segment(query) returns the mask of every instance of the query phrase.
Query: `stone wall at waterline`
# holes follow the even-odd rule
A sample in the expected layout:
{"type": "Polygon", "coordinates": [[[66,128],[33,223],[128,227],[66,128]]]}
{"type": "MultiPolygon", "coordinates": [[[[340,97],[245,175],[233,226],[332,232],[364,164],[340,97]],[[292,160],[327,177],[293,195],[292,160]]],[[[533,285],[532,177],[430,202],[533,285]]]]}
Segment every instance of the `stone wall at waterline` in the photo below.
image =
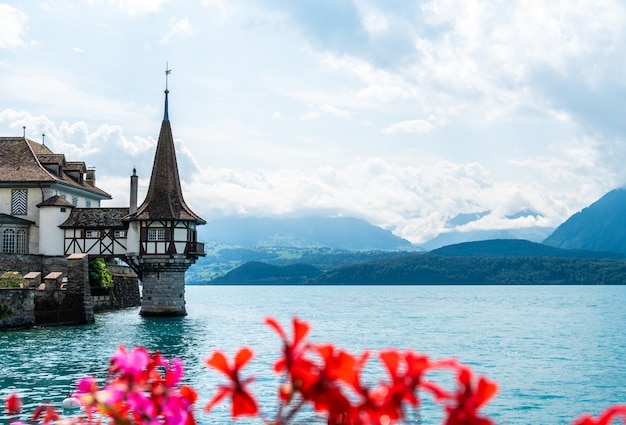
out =
{"type": "Polygon", "coordinates": [[[32,327],[35,323],[34,289],[0,288],[0,329],[13,328],[32,327]]]}
{"type": "Polygon", "coordinates": [[[2,253],[0,256],[0,274],[9,271],[17,272],[23,276],[30,272],[40,272],[43,277],[53,272],[58,272],[67,273],[67,258],[58,256],[48,256],[25,254],[12,254],[2,253]]]}
{"type": "Polygon", "coordinates": [[[141,297],[138,277],[129,267],[117,265],[107,265],[112,275],[112,288],[91,288],[94,312],[101,312],[133,307],[137,307],[141,305],[141,297]]]}
{"type": "Polygon", "coordinates": [[[141,296],[139,286],[139,281],[137,275],[129,267],[115,266],[109,266],[109,269],[113,277],[112,295],[114,308],[120,308],[137,307],[141,305],[141,296]]]}
{"type": "Polygon", "coordinates": [[[0,288],[0,329],[27,327],[38,325],[46,326],[55,325],[71,325],[93,323],[95,319],[94,312],[115,310],[141,306],[141,297],[137,275],[128,266],[108,265],[113,278],[112,288],[91,288],[89,284],[88,258],[87,254],[73,254],[68,257],[48,257],[33,255],[0,254],[0,272],[16,272],[27,279],[27,288],[19,289],[0,288]]]}

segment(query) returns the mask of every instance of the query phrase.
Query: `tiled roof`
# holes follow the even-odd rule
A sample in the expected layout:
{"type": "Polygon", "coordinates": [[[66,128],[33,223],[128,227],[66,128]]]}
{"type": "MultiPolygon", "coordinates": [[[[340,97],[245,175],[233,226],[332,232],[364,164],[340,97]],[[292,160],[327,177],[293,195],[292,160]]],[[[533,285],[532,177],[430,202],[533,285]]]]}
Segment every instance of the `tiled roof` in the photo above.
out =
{"type": "Polygon", "coordinates": [[[53,176],[43,167],[42,167],[30,146],[23,138],[0,137],[0,181],[15,182],[34,182],[47,181],[51,182],[55,180],[53,176]]]}
{"type": "Polygon", "coordinates": [[[167,92],[166,90],[165,113],[161,128],[155,155],[149,187],[145,200],[138,208],[136,214],[128,219],[135,220],[169,220],[173,219],[194,221],[200,224],[205,224],[204,220],[193,212],[185,203],[180,183],[173,137],[167,111],[167,92]]]}
{"type": "Polygon", "coordinates": [[[75,206],[71,203],[65,199],[58,195],[55,195],[51,197],[36,205],[38,207],[57,206],[74,208],[75,206]]]}
{"type": "MultiPolygon", "coordinates": [[[[22,137],[0,137],[0,183],[14,184],[19,183],[59,183],[75,188],[84,190],[106,199],[111,199],[110,195],[101,189],[84,182],[77,181],[63,173],[59,176],[49,171],[42,165],[42,161],[47,164],[65,164],[64,155],[60,154],[55,154],[46,146],[22,137]]],[[[76,164],[79,162],[70,162],[70,164],[76,164]]],[[[73,165],[71,170],[75,169],[73,165]]]]}
{"type": "Polygon", "coordinates": [[[66,221],[59,226],[62,228],[78,228],[107,229],[123,229],[128,226],[123,220],[129,213],[129,207],[122,207],[120,208],[74,208],[71,212],[66,221]]]}
{"type": "Polygon", "coordinates": [[[47,154],[54,154],[45,144],[41,144],[37,142],[33,141],[29,139],[26,139],[31,148],[36,155],[47,154]]]}

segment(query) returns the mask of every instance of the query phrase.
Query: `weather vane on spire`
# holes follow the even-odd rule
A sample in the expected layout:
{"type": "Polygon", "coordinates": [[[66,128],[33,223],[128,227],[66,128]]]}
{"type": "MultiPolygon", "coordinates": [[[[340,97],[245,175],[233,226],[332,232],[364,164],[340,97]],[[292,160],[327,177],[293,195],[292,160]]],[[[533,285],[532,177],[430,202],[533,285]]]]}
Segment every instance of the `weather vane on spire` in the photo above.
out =
{"type": "Polygon", "coordinates": [[[168,92],[168,77],[172,70],[170,68],[169,70],[168,62],[166,62],[166,68],[165,72],[166,78],[166,92],[168,92]]]}
{"type": "Polygon", "coordinates": [[[166,62],[166,71],[165,69],[166,83],[165,98],[164,119],[165,120],[169,121],[168,106],[168,92],[169,94],[168,85],[168,77],[172,70],[170,68],[169,70],[168,62],[166,62]]]}

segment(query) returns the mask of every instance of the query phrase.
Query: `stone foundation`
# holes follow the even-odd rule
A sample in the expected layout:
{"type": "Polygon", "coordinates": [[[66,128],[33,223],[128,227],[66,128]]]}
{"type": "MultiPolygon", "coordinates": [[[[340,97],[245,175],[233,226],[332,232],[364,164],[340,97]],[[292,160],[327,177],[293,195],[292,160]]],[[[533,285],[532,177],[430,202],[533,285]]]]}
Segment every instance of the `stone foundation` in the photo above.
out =
{"type": "Polygon", "coordinates": [[[23,254],[10,254],[2,253],[0,256],[0,274],[9,271],[14,271],[23,276],[31,272],[38,272],[45,276],[53,272],[61,272],[67,274],[67,257],[53,257],[37,255],[23,254]]]}
{"type": "Polygon", "coordinates": [[[20,289],[0,288],[0,329],[9,328],[13,328],[32,327],[35,323],[35,312],[34,296],[35,291],[32,289],[20,289]]]}
{"type": "Polygon", "coordinates": [[[92,297],[88,272],[88,256],[84,254],[73,254],[68,257],[46,257],[35,255],[0,254],[0,273],[15,272],[23,276],[27,283],[24,289],[0,288],[0,329],[27,327],[35,325],[66,325],[91,323],[95,321],[94,312],[113,310],[141,305],[141,298],[137,276],[129,267],[114,265],[107,265],[113,276],[113,287],[107,291],[105,296],[92,297]]]}
{"type": "Polygon", "coordinates": [[[142,271],[142,298],[140,316],[186,316],[185,299],[185,273],[194,261],[183,256],[154,256],[141,259],[139,267],[142,271]]]}
{"type": "Polygon", "coordinates": [[[92,299],[94,311],[97,312],[109,311],[124,308],[136,307],[141,305],[141,297],[137,275],[130,268],[121,266],[113,266],[109,265],[109,270],[112,274],[113,284],[111,288],[92,288],[92,299]]]}
{"type": "Polygon", "coordinates": [[[44,283],[39,286],[35,292],[35,325],[44,325],[88,324],[95,321],[88,276],[88,254],[71,254],[67,259],[67,282],[63,281],[62,273],[56,272],[50,273],[44,277],[44,283]]]}
{"type": "Polygon", "coordinates": [[[184,294],[185,290],[184,279],[185,272],[170,271],[150,272],[144,271],[142,283],[143,287],[142,303],[140,314],[144,316],[181,316],[186,315],[185,301],[184,294]]]}

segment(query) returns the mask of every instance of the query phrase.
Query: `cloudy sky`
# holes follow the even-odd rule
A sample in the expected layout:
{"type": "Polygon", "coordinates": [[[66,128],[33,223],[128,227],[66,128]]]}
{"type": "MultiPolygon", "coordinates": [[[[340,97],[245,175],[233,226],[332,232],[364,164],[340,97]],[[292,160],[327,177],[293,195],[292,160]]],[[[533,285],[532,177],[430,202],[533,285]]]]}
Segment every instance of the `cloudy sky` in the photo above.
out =
{"type": "Polygon", "coordinates": [[[46,144],[69,160],[82,160],[97,170],[98,185],[114,196],[107,206],[128,205],[128,177],[136,166],[145,192],[162,117],[166,61],[171,69],[169,110],[187,203],[206,220],[233,215],[262,216],[348,216],[364,218],[418,244],[450,229],[457,215],[491,211],[457,230],[555,226],[608,191],[626,184],[626,4],[618,1],[460,0],[174,0],[0,1],[0,136],[21,135],[25,124],[27,137],[39,141],[44,132],[46,144]]]}

